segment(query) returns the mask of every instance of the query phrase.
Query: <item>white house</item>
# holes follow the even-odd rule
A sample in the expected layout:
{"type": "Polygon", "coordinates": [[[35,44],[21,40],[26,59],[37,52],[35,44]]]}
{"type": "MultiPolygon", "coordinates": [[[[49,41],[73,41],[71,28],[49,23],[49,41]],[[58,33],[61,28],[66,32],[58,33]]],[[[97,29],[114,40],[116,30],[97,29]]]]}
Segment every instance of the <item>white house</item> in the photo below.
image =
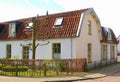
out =
{"type": "MultiPolygon", "coordinates": [[[[39,44],[36,49],[36,59],[57,59],[76,58],[86,58],[89,65],[93,63],[93,61],[109,60],[113,59],[116,60],[117,58],[117,41],[112,30],[101,27],[100,21],[97,15],[93,9],[94,8],[87,8],[89,9],[85,9],[79,10],[66,12],[48,15],[47,18],[44,16],[39,16],[37,19],[36,24],[37,28],[36,35],[37,40],[36,41],[36,45],[39,44]]],[[[31,48],[32,38],[32,31],[29,31],[25,32],[26,23],[30,22],[32,18],[24,18],[26,19],[21,19],[13,21],[5,22],[0,23],[0,58],[13,58],[17,56],[18,59],[32,59],[32,52],[31,48]]]]}

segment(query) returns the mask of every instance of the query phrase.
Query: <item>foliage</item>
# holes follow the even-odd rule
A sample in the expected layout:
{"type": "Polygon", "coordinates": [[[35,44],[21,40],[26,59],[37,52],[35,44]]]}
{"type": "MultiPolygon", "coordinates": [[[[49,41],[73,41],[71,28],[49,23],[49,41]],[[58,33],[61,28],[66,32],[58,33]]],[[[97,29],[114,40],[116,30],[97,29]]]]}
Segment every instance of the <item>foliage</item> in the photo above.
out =
{"type": "Polygon", "coordinates": [[[0,63],[0,70],[2,70],[2,69],[5,65],[0,63]]]}
{"type": "Polygon", "coordinates": [[[23,72],[28,70],[30,68],[26,66],[14,66],[8,65],[10,66],[6,66],[2,68],[3,71],[8,72],[23,72]]]}

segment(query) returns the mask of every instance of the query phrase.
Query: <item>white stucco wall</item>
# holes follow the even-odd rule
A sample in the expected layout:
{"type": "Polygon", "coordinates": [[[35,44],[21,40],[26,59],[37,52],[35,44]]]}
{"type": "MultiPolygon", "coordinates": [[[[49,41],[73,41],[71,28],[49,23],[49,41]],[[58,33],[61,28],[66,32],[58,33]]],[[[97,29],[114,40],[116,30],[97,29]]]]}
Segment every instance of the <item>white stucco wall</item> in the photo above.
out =
{"type": "MultiPolygon", "coordinates": [[[[74,58],[75,56],[75,39],[67,38],[69,39],[53,39],[45,41],[38,41],[37,39],[36,44],[43,44],[48,42],[49,41],[50,43],[46,45],[40,46],[37,47],[36,52],[36,59],[51,59],[52,57],[52,44],[55,43],[61,43],[61,58],[74,58]],[[71,50],[72,48],[72,52],[71,50]]],[[[12,58],[16,55],[18,55],[18,58],[21,59],[22,59],[22,46],[20,46],[20,44],[25,45],[33,42],[29,41],[23,40],[25,41],[20,40],[22,41],[0,41],[0,51],[1,49],[0,54],[0,58],[5,58],[6,56],[6,46],[7,44],[11,44],[12,48],[11,55],[12,53],[12,58]]],[[[32,52],[31,49],[29,54],[30,60],[32,57],[32,52]]]]}
{"type": "Polygon", "coordinates": [[[84,16],[83,24],[81,30],[80,37],[76,38],[76,46],[77,44],[76,50],[77,58],[81,57],[88,58],[87,46],[89,42],[90,43],[92,44],[92,61],[97,61],[101,59],[101,46],[100,41],[101,37],[100,39],[100,33],[98,32],[100,32],[98,28],[100,28],[99,22],[98,24],[96,20],[98,20],[92,15],[94,14],[89,13],[84,16]],[[92,24],[92,35],[88,35],[88,28],[87,21],[90,20],[92,24]]]}

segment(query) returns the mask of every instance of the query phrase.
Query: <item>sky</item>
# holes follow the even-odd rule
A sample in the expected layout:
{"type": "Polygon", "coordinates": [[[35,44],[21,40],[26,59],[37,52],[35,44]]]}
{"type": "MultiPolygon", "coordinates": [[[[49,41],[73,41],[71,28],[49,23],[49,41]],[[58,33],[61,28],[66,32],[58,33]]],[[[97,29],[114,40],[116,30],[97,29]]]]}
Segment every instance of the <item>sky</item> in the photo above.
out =
{"type": "Polygon", "coordinates": [[[119,0],[0,0],[0,22],[9,21],[19,19],[35,16],[37,16],[37,14],[41,15],[45,15],[47,10],[49,14],[55,13],[62,12],[70,11],[83,9],[86,8],[93,8],[95,11],[100,20],[102,26],[107,27],[113,29],[114,32],[117,38],[120,34],[120,21],[119,23],[120,15],[119,17],[120,13],[120,5],[119,0]]]}

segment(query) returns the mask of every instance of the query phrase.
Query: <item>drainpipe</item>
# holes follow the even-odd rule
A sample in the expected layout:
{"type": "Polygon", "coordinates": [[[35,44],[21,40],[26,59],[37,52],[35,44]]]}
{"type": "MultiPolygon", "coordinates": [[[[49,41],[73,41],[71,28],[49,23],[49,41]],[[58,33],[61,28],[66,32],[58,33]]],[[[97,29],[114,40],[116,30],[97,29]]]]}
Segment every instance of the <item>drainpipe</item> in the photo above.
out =
{"type": "Polygon", "coordinates": [[[73,58],[73,54],[72,56],[73,51],[72,48],[73,50],[72,46],[73,48],[72,43],[72,36],[71,38],[71,58],[73,58]]]}

